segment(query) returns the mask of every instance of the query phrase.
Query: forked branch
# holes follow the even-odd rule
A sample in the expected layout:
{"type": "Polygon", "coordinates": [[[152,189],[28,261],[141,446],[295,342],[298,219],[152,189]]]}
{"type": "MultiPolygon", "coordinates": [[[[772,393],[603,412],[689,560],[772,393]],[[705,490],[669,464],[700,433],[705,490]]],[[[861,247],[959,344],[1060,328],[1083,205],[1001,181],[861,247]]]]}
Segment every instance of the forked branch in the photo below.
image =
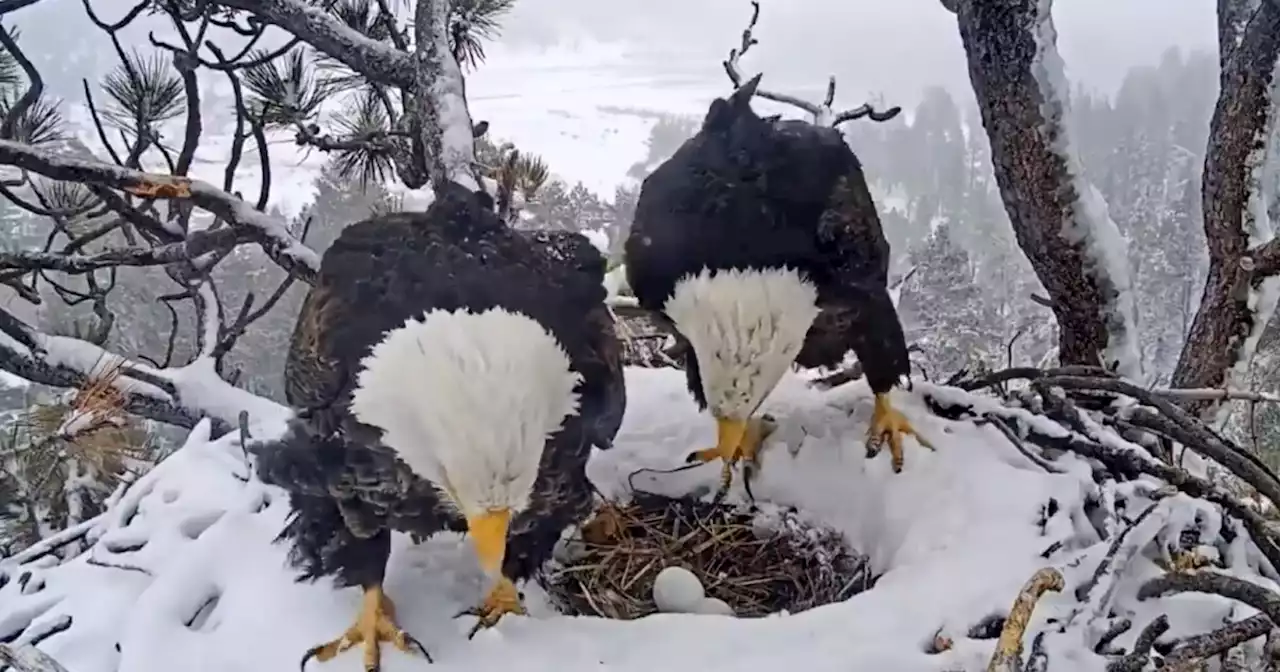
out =
{"type": "MultiPolygon", "coordinates": [[[[879,112],[869,103],[841,111],[837,111],[833,108],[836,89],[836,79],[832,75],[828,81],[826,92],[822,103],[818,104],[793,96],[756,88],[754,95],[766,99],[800,108],[810,115],[812,123],[819,126],[833,127],[843,123],[865,117],[878,122],[891,120],[901,112],[901,107],[895,106],[879,112]]],[[[744,82],[738,62],[758,40],[752,35],[759,18],[761,4],[756,0],[752,0],[752,16],[747,26],[743,31],[740,45],[730,50],[727,60],[723,61],[723,67],[735,88],[741,87],[744,82]]]]}

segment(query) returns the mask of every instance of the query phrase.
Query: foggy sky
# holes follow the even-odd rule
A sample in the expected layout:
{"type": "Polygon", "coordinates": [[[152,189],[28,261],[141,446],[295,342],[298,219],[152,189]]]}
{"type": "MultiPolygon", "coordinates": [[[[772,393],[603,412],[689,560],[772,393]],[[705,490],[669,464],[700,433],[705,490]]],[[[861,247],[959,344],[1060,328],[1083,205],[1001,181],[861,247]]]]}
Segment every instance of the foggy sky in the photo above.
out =
{"type": "MultiPolygon", "coordinates": [[[[954,16],[942,8],[939,0],[762,0],[761,20],[755,35],[762,41],[750,53],[751,70],[791,79],[799,75],[816,76],[819,86],[828,74],[838,74],[853,90],[883,92],[890,95],[913,95],[928,85],[969,86],[954,16]]],[[[718,61],[736,41],[751,12],[748,0],[537,0],[518,3],[502,30],[505,40],[514,43],[581,36],[632,41],[652,49],[718,61]]],[[[1057,0],[1053,10],[1059,36],[1059,48],[1066,61],[1070,78],[1110,94],[1130,67],[1155,63],[1161,52],[1172,46],[1216,51],[1215,2],[1211,0],[1057,0]]]]}
{"type": "MultiPolygon", "coordinates": [[[[888,104],[911,105],[923,88],[934,84],[967,91],[970,83],[954,17],[936,0],[764,0],[756,35],[760,42],[742,64],[746,72],[764,72],[770,85],[801,93],[799,86],[821,89],[830,73],[838,76],[842,100],[880,93],[888,104]]],[[[749,0],[521,0],[502,22],[501,52],[579,40],[625,42],[644,53],[636,56],[636,67],[667,71],[697,69],[699,77],[715,76],[728,49],[736,44],[750,14],[749,0]]],[[[1056,0],[1054,14],[1069,79],[1110,95],[1130,67],[1154,64],[1167,47],[1216,51],[1215,2],[1211,0],[1056,0]]],[[[43,44],[53,51],[90,49],[93,55],[82,53],[53,84],[53,92],[78,98],[79,76],[94,79],[117,63],[108,39],[85,18],[81,0],[45,0],[5,18],[21,27],[25,44],[43,44]]],[[[151,16],[126,31],[125,41],[148,52],[147,29],[168,36],[172,31],[159,16],[151,16]]],[[[134,0],[88,0],[104,20],[115,21],[134,5],[134,0]]],[[[399,2],[406,13],[414,3],[399,2]]]]}

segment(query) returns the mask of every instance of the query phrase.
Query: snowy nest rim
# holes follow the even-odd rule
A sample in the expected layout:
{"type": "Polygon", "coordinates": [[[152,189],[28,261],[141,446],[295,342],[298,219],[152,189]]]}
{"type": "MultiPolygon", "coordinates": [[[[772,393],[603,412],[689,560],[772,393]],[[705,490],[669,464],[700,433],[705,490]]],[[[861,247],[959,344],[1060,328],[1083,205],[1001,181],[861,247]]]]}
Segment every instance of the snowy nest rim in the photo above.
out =
{"type": "Polygon", "coordinates": [[[802,520],[795,510],[764,511],[688,498],[673,498],[650,493],[635,493],[629,503],[605,502],[538,579],[554,606],[564,614],[630,620],[659,612],[652,593],[656,576],[667,567],[682,567],[693,573],[705,588],[706,596],[724,601],[738,617],[761,617],[784,612],[793,614],[819,606],[844,601],[874,585],[868,558],[853,551],[840,531],[802,520]]]}

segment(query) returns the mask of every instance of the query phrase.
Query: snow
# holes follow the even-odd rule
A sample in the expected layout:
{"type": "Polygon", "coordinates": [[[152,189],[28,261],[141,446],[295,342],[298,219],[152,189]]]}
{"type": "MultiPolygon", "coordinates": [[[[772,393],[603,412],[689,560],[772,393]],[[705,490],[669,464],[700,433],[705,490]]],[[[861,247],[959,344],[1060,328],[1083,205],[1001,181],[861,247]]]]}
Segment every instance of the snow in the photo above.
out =
{"type": "Polygon", "coordinates": [[[1108,345],[1102,356],[1106,364],[1122,376],[1139,382],[1143,381],[1142,362],[1136,318],[1135,293],[1127,257],[1127,244],[1116,223],[1112,220],[1102,194],[1085,175],[1084,167],[1071,142],[1069,105],[1071,87],[1066,75],[1064,63],[1056,47],[1057,35],[1052,16],[1052,0],[1038,0],[1034,35],[1037,48],[1031,68],[1045,102],[1042,109],[1048,126],[1056,129],[1056,134],[1045,128],[1045,133],[1054,138],[1054,149],[1064,160],[1078,198],[1073,216],[1064,219],[1064,235],[1070,242],[1083,244],[1088,261],[1085,272],[1110,282],[1117,293],[1107,308],[1108,345]]]}
{"type": "MultiPolygon", "coordinates": [[[[1095,487],[1088,464],[1068,454],[1049,473],[1026,457],[995,428],[931,416],[919,395],[925,391],[977,404],[989,403],[957,391],[917,383],[916,392],[895,392],[895,403],[939,449],[932,453],[909,443],[905,471],[893,475],[886,455],[867,460],[862,444],[872,406],[869,391],[861,381],[824,391],[809,387],[800,375],[788,375],[762,409],[779,420],[752,488],[760,502],[797,506],[807,517],[840,529],[882,575],[875,587],[844,602],[788,616],[752,620],[704,614],[661,614],[630,622],[556,615],[538,586],[524,585],[530,617],[508,616],[495,628],[467,641],[471,619],[452,616],[478,599],[482,584],[472,551],[459,535],[445,532],[418,546],[397,534],[385,584],[404,626],[429,648],[438,672],[500,668],[518,659],[522,670],[566,672],[715,671],[768,672],[786,666],[819,672],[856,669],[925,672],[985,669],[995,641],[967,637],[968,629],[992,614],[1005,614],[1024,581],[1047,564],[1065,575],[1067,590],[1047,595],[1033,615],[1032,632],[1050,618],[1079,620],[1088,626],[1045,638],[1058,670],[1101,672],[1105,666],[1087,641],[1103,624],[1094,616],[1112,610],[1140,627],[1160,613],[1170,613],[1171,636],[1203,632],[1247,613],[1216,596],[1188,595],[1137,602],[1139,583],[1158,574],[1150,543],[1174,538],[1185,527],[1222,525],[1221,517],[1195,499],[1156,494],[1160,484],[1144,480],[1095,487]],[[1101,487],[1104,501],[1127,500],[1129,517],[1155,502],[1149,521],[1128,536],[1134,551],[1092,595],[1085,614],[1073,590],[1091,576],[1112,540],[1100,540],[1082,514],[1085,499],[1101,487]],[[937,635],[952,639],[955,645],[938,655],[923,652],[937,635]],[[1052,498],[1059,512],[1044,519],[1043,509],[1052,498]]],[[[287,496],[255,480],[235,432],[210,441],[207,420],[193,430],[186,445],[133,485],[93,526],[89,551],[64,564],[30,553],[0,563],[10,580],[0,589],[0,638],[26,628],[14,643],[23,644],[70,619],[71,627],[37,644],[73,672],[166,672],[173,669],[248,672],[294,669],[303,650],[347,628],[359,601],[357,591],[295,583],[282,545],[272,543],[288,513],[287,496]]],[[[714,438],[714,426],[691,402],[682,372],[669,369],[627,369],[629,409],[612,451],[594,454],[588,474],[607,496],[623,495],[630,475],[636,487],[670,494],[712,489],[720,466],[712,464],[668,475],[637,469],[669,469],[714,438]]],[[[1249,567],[1258,555],[1241,534],[1226,555],[1232,572],[1262,583],[1249,567]]],[[[384,671],[423,669],[422,661],[385,648],[384,671]]],[[[314,669],[355,670],[357,652],[314,669]]],[[[1048,431],[1067,431],[1026,413],[1048,431]]],[[[1116,642],[1130,647],[1133,631],[1116,642]]]]}
{"type": "MultiPolygon", "coordinates": [[[[212,357],[199,357],[184,367],[161,369],[131,361],[81,339],[34,332],[33,336],[39,349],[43,351],[43,359],[49,366],[69,368],[90,376],[99,375],[121,367],[167,381],[186,407],[200,410],[235,427],[242,411],[249,414],[249,426],[254,435],[269,435],[281,431],[292,413],[288,408],[230,384],[218,375],[212,357]]],[[[156,385],[130,378],[126,370],[123,375],[113,380],[113,385],[126,392],[170,402],[170,394],[156,385]]],[[[8,335],[0,334],[0,347],[20,356],[30,356],[30,350],[8,335]]]]}
{"type": "MultiPolygon", "coordinates": [[[[1280,121],[1280,60],[1273,68],[1268,97],[1270,104],[1262,130],[1245,162],[1249,172],[1249,194],[1242,224],[1250,249],[1256,249],[1272,241],[1275,235],[1273,224],[1269,215],[1269,206],[1278,197],[1275,176],[1280,173],[1280,147],[1276,144],[1280,121]]],[[[1251,286],[1245,303],[1253,318],[1252,326],[1228,375],[1227,386],[1242,388],[1247,387],[1248,376],[1258,345],[1280,302],[1280,277],[1272,276],[1261,280],[1256,288],[1251,286]]],[[[1223,405],[1220,410],[1223,416],[1229,411],[1230,405],[1223,405]]]]}

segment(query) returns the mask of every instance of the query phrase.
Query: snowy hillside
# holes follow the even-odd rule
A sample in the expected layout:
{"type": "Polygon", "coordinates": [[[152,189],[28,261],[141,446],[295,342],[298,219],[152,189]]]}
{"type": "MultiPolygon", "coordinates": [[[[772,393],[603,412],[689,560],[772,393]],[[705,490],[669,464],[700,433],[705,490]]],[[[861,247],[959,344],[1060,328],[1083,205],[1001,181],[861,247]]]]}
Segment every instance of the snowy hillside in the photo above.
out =
{"type": "MultiPolygon", "coordinates": [[[[1098,496],[1089,464],[1069,454],[1047,464],[1023,452],[992,426],[943,420],[927,411],[921,395],[992,404],[954,390],[917,384],[915,392],[900,392],[901,407],[939,449],[933,453],[908,445],[905,471],[894,475],[886,455],[868,461],[862,444],[872,404],[862,382],[821,392],[790,376],[764,409],[780,419],[754,490],[758,500],[790,506],[841,529],[882,575],[875,587],[845,602],[797,614],[755,620],[705,615],[661,615],[628,622],[554,615],[539,587],[525,586],[531,616],[510,617],[468,642],[470,619],[451,616],[475,601],[481,586],[471,551],[458,535],[444,534],[416,547],[397,535],[386,584],[399,608],[401,623],[430,649],[435,667],[386,648],[383,670],[491,670],[517,663],[521,669],[558,672],[667,670],[761,672],[799,665],[810,672],[864,670],[903,672],[985,669],[996,639],[972,631],[991,615],[1005,615],[1023,583],[1042,567],[1054,566],[1065,576],[1067,590],[1046,596],[1033,615],[1031,632],[1052,618],[1081,625],[1044,641],[1059,670],[1102,671],[1106,661],[1090,652],[1109,615],[1141,624],[1114,642],[1129,648],[1139,627],[1162,613],[1169,614],[1172,636],[1204,632],[1247,613],[1216,596],[1185,596],[1139,602],[1134,597],[1139,583],[1159,574],[1149,545],[1198,526],[1213,538],[1223,521],[1207,505],[1180,494],[1163,498],[1129,536],[1138,556],[1127,559],[1118,582],[1082,606],[1074,590],[1091,576],[1109,547],[1085,520],[1086,498],[1098,496]],[[925,651],[949,639],[941,654],[925,651]]],[[[346,627],[360,599],[357,591],[294,583],[282,546],[271,544],[289,510],[284,493],[254,481],[235,434],[211,442],[202,423],[183,448],[136,484],[94,525],[92,550],[61,566],[35,548],[0,565],[0,638],[34,642],[72,672],[262,672],[295,669],[302,651],[346,627]]],[[[628,369],[629,408],[614,450],[594,456],[590,475],[606,494],[616,495],[637,467],[670,468],[713,438],[712,423],[696,412],[679,370],[628,369]]],[[[638,488],[684,491],[713,482],[718,468],[710,465],[678,475],[636,479],[638,488]]],[[[1130,520],[1147,504],[1151,481],[1104,484],[1103,500],[1127,502],[1130,520]]],[[[1234,571],[1261,582],[1250,570],[1242,534],[1224,559],[1234,571]]],[[[358,669],[357,652],[308,669],[346,671],[358,669]]]]}

